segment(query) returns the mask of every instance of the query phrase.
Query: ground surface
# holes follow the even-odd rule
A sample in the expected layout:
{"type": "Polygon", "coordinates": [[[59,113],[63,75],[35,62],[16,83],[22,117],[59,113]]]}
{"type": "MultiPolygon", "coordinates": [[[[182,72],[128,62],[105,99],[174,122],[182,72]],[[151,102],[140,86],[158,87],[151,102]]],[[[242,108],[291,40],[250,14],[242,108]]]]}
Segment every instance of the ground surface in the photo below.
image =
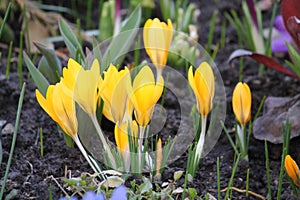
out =
{"type": "MultiPolygon", "coordinates": [[[[58,199],[63,193],[50,177],[52,176],[58,179],[65,176],[67,169],[71,171],[72,176],[78,176],[83,172],[92,172],[77,148],[70,148],[66,147],[63,137],[57,133],[55,123],[42,111],[35,98],[35,87],[27,76],[27,70],[24,68],[25,74],[24,80],[28,83],[26,90],[20,125],[17,141],[6,187],[6,194],[15,188],[18,193],[16,199],[48,199],[50,188],[54,199],[58,199]],[[44,148],[44,156],[40,156],[39,128],[43,128],[44,148]]],[[[199,194],[203,195],[209,193],[216,197],[217,191],[216,160],[220,156],[221,168],[221,189],[226,188],[231,175],[234,153],[226,136],[223,132],[213,150],[206,157],[202,159],[194,181],[190,186],[196,188],[199,194]]],[[[262,76],[257,76],[258,64],[247,59],[245,63],[244,79],[249,85],[252,90],[253,100],[253,114],[257,109],[259,104],[264,95],[269,96],[293,96],[300,93],[299,82],[268,69],[262,76]]],[[[0,71],[0,120],[4,120],[14,125],[19,94],[19,78],[16,72],[16,63],[13,63],[9,79],[5,80],[5,72],[7,49],[3,48],[0,71]]],[[[232,129],[234,122],[231,105],[231,95],[234,87],[238,80],[238,67],[230,68],[227,63],[227,59],[232,51],[238,47],[236,33],[232,27],[228,26],[226,33],[226,46],[220,50],[215,60],[224,81],[227,97],[227,110],[226,127],[232,129]]],[[[265,167],[264,142],[258,141],[251,137],[249,152],[250,184],[248,189],[263,196],[267,196],[267,179],[265,167]]],[[[214,10],[219,9],[218,22],[215,34],[215,42],[217,42],[220,34],[219,24],[224,20],[223,12],[233,9],[240,10],[240,1],[221,1],[219,5],[205,1],[200,1],[198,5],[201,11],[198,23],[199,28],[200,44],[205,44],[207,40],[207,33],[209,29],[209,21],[214,10]]],[[[281,158],[281,145],[269,144],[271,178],[272,200],[276,198],[281,158]]],[[[181,158],[166,168],[162,177],[164,181],[172,177],[174,171],[185,170],[187,157],[185,153],[181,158]]],[[[12,138],[12,134],[2,134],[3,156],[3,161],[0,167],[0,177],[3,177],[5,170],[12,138]]],[[[234,181],[233,186],[245,190],[245,185],[247,166],[242,164],[238,168],[234,181]]],[[[299,146],[300,138],[291,139],[290,154],[298,161],[300,161],[299,146]]],[[[283,181],[282,199],[292,199],[292,190],[287,179],[285,177],[283,181]]],[[[233,199],[247,199],[243,193],[233,192],[233,199]]],[[[176,112],[172,108],[168,107],[168,113],[176,112]]],[[[171,121],[170,124],[176,124],[176,121],[171,121]]],[[[253,196],[248,199],[257,199],[253,196]]],[[[263,16],[269,16],[268,12],[263,16]]],[[[14,52],[13,57],[18,55],[14,52]]]]}

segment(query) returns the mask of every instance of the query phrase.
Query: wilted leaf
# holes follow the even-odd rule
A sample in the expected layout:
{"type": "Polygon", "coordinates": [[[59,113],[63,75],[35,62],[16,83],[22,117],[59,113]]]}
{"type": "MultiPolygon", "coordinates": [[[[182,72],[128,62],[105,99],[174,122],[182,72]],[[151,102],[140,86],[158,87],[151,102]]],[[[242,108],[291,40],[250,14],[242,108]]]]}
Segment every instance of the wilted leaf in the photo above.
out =
{"type": "Polygon", "coordinates": [[[117,176],[109,176],[108,178],[100,183],[100,185],[102,185],[106,187],[116,188],[117,187],[122,184],[124,184],[124,180],[121,178],[117,176]]]}
{"type": "Polygon", "coordinates": [[[300,77],[298,76],[294,73],[284,67],[279,63],[272,58],[265,55],[256,53],[247,50],[241,49],[237,49],[239,50],[236,50],[230,55],[229,60],[229,64],[231,65],[233,60],[240,57],[244,57],[246,56],[250,57],[258,62],[263,64],[268,67],[278,71],[282,73],[297,79],[300,79],[300,77]]]}

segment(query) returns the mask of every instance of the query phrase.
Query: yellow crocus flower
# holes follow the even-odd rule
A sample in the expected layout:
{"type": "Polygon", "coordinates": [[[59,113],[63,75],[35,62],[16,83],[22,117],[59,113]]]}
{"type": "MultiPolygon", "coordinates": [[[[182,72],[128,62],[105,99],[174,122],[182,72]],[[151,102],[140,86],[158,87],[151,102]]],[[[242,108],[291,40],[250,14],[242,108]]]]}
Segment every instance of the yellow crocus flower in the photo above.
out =
{"type": "Polygon", "coordinates": [[[137,136],[138,132],[138,126],[136,122],[137,121],[130,121],[132,122],[117,123],[115,125],[114,133],[117,146],[121,153],[124,154],[125,151],[129,152],[129,144],[128,137],[129,133],[128,132],[128,128],[130,128],[130,132],[133,141],[136,141],[137,136]],[[130,127],[128,127],[128,124],[130,123],[130,127]]]}
{"type": "Polygon", "coordinates": [[[215,90],[214,76],[212,68],[207,62],[202,62],[196,70],[194,75],[193,72],[193,67],[191,66],[188,73],[188,77],[189,83],[196,97],[197,103],[197,108],[198,110],[202,116],[207,116],[211,110],[212,109],[213,101],[215,90]]]}
{"type": "Polygon", "coordinates": [[[295,161],[294,161],[290,155],[286,155],[285,160],[285,168],[288,175],[292,180],[294,184],[294,185],[299,186],[299,180],[300,174],[298,166],[295,161]]]}
{"type": "Polygon", "coordinates": [[[136,76],[133,82],[132,91],[129,93],[130,99],[134,107],[134,112],[136,120],[140,126],[141,126],[145,127],[149,122],[152,116],[153,110],[153,109],[155,105],[159,99],[161,97],[164,85],[164,81],[161,75],[158,79],[157,82],[155,82],[153,73],[149,66],[144,66],[139,72],[136,76]]]}
{"type": "Polygon", "coordinates": [[[126,109],[129,107],[128,104],[129,102],[128,97],[128,93],[127,88],[130,86],[131,82],[130,74],[128,68],[126,68],[118,72],[117,68],[113,65],[111,64],[107,70],[104,74],[104,78],[102,84],[101,82],[102,87],[100,96],[101,96],[104,102],[103,112],[104,116],[114,123],[118,122],[122,122],[126,113],[126,109]]]}
{"type": "Polygon", "coordinates": [[[50,85],[47,90],[46,94],[46,98],[41,94],[39,90],[36,90],[36,97],[38,102],[41,106],[55,122],[57,122],[64,132],[73,138],[77,135],[78,124],[77,120],[76,115],[75,103],[72,97],[73,96],[68,95],[63,91],[65,91],[64,87],[67,87],[62,83],[61,82],[54,85],[50,85]]]}
{"type": "Polygon", "coordinates": [[[251,114],[251,101],[252,101],[250,88],[249,87],[246,83],[239,82],[236,86],[233,92],[232,101],[233,110],[237,121],[239,122],[241,126],[245,126],[248,121],[250,120],[251,114]]]}
{"type": "Polygon", "coordinates": [[[97,105],[97,101],[99,97],[99,81],[101,80],[100,73],[100,67],[99,63],[97,59],[96,58],[93,62],[90,70],[84,70],[82,67],[79,71],[76,80],[74,91],[74,98],[75,100],[86,113],[90,115],[90,116],[95,114],[96,112],[97,105]]]}
{"type": "Polygon", "coordinates": [[[163,22],[162,22],[157,18],[154,19],[148,19],[145,24],[144,27],[143,32],[144,44],[146,51],[152,62],[155,66],[157,71],[158,76],[160,76],[164,67],[165,67],[167,61],[168,53],[169,48],[172,40],[173,30],[172,23],[170,19],[169,18],[167,24],[163,22]]]}

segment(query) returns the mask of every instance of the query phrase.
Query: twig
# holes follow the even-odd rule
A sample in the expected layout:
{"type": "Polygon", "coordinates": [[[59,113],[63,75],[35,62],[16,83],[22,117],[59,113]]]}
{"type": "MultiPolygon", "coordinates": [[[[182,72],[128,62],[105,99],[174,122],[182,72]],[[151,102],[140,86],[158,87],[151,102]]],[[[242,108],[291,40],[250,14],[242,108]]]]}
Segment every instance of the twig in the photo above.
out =
{"type": "Polygon", "coordinates": [[[65,195],[65,196],[69,197],[69,195],[59,183],[53,175],[52,175],[48,177],[47,176],[46,180],[49,179],[53,180],[65,195]]]}
{"type": "MultiPolygon", "coordinates": [[[[246,193],[246,190],[241,189],[234,187],[232,187],[230,188],[227,187],[222,190],[221,191],[221,192],[225,192],[229,189],[231,189],[237,192],[242,193],[246,193]]],[[[263,200],[267,200],[266,199],[265,197],[254,192],[248,190],[248,193],[251,195],[263,200]]]]}

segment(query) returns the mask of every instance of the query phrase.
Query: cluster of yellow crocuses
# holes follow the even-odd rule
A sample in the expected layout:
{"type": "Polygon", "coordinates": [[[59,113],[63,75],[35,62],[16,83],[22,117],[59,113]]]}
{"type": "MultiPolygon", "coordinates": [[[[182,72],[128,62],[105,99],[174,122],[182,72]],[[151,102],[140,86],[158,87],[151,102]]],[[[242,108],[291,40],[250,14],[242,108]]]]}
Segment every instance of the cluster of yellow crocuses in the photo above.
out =
{"type": "MultiPolygon", "coordinates": [[[[105,117],[116,124],[115,133],[116,143],[121,151],[128,150],[127,128],[129,122],[133,135],[137,137],[138,124],[142,128],[148,124],[151,118],[154,106],[159,99],[162,93],[164,85],[163,77],[159,77],[157,81],[154,80],[154,76],[152,71],[149,66],[144,66],[135,77],[132,84],[130,73],[127,68],[119,71],[114,65],[110,65],[104,73],[104,79],[100,75],[100,67],[98,61],[94,60],[93,64],[89,70],[84,70],[84,68],[73,59],[69,59],[68,67],[63,69],[63,76],[60,82],[54,85],[49,86],[46,94],[46,98],[36,89],[36,95],[38,102],[54,121],[58,123],[64,132],[76,140],[77,136],[77,130],[78,124],[76,116],[75,102],[89,115],[94,122],[96,121],[96,111],[98,103],[102,98],[104,102],[103,113],[105,117]],[[136,121],[132,120],[132,112],[134,114],[136,121]]],[[[109,151],[107,143],[101,131],[100,132],[101,140],[104,146],[105,150],[109,151]]],[[[98,122],[93,125],[97,126],[98,122]]]]}

